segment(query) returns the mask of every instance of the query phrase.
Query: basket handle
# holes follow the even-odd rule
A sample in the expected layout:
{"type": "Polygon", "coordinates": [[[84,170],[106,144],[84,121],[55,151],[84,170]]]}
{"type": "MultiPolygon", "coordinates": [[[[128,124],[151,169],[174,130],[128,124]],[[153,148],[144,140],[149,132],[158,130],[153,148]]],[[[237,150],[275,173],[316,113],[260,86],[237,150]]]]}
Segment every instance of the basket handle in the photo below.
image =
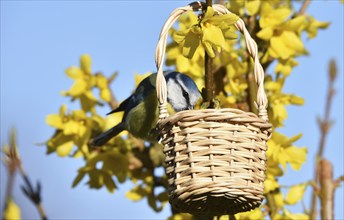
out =
{"type": "MultiPolygon", "coordinates": [[[[203,2],[194,2],[186,6],[177,8],[172,12],[162,28],[156,49],[155,57],[155,61],[157,69],[157,79],[156,81],[157,95],[159,103],[159,120],[163,119],[169,116],[167,110],[167,90],[166,81],[163,74],[163,62],[165,54],[167,41],[168,31],[172,26],[177,19],[184,13],[188,11],[200,11],[206,9],[206,4],[203,2]]],[[[258,57],[258,48],[256,42],[252,38],[246,28],[243,20],[239,18],[239,19],[234,25],[244,36],[248,51],[250,55],[254,60],[254,72],[255,80],[258,86],[257,95],[257,102],[255,102],[255,105],[258,110],[258,116],[265,121],[268,121],[268,117],[266,108],[268,103],[264,88],[264,78],[265,74],[261,64],[258,57]]],[[[232,13],[224,6],[219,4],[215,4],[211,7],[220,15],[232,13]]]]}

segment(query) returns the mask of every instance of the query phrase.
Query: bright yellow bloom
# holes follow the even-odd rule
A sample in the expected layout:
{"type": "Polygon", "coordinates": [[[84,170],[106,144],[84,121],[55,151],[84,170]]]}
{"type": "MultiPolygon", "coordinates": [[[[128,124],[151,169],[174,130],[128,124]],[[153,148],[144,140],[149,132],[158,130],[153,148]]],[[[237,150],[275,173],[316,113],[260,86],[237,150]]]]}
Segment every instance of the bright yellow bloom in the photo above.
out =
{"type": "Polygon", "coordinates": [[[170,44],[167,48],[167,56],[166,65],[170,66],[171,65],[176,65],[176,70],[183,73],[188,75],[189,76],[194,80],[198,87],[198,88],[202,88],[204,85],[204,50],[202,46],[200,45],[196,50],[193,57],[190,59],[186,58],[182,53],[183,46],[178,44],[174,42],[170,44]]]}
{"type": "Polygon", "coordinates": [[[98,87],[100,91],[100,95],[101,99],[105,101],[105,102],[109,102],[111,99],[111,94],[108,81],[106,77],[104,75],[100,74],[96,74],[95,77],[96,82],[96,86],[98,87]]]}
{"type": "Polygon", "coordinates": [[[279,61],[275,68],[275,73],[281,73],[287,76],[290,74],[293,68],[294,67],[298,65],[298,63],[295,59],[291,58],[285,60],[281,59],[279,61]]]}
{"type": "Polygon", "coordinates": [[[20,220],[21,218],[21,211],[20,207],[16,204],[12,198],[10,198],[6,203],[5,209],[3,215],[3,219],[6,220],[20,220]]]}
{"type": "Polygon", "coordinates": [[[73,66],[66,69],[66,75],[75,81],[68,91],[63,91],[62,94],[63,95],[72,97],[72,100],[79,99],[81,104],[82,109],[87,112],[90,111],[94,112],[95,110],[94,108],[96,104],[100,104],[96,97],[94,95],[92,91],[93,88],[96,87],[99,89],[99,95],[102,100],[109,102],[111,98],[111,94],[109,86],[108,81],[104,75],[100,74],[92,75],[91,62],[92,62],[91,57],[87,54],[85,54],[80,57],[80,67],[73,66]]]}
{"type": "Polygon", "coordinates": [[[268,142],[268,149],[267,153],[269,160],[273,160],[273,162],[280,164],[281,164],[285,171],[286,167],[286,164],[289,163],[294,170],[298,170],[300,169],[302,164],[306,161],[307,152],[307,148],[304,147],[302,148],[297,147],[291,144],[303,136],[300,134],[295,136],[291,138],[289,138],[282,134],[277,132],[274,132],[271,139],[268,142]]]}
{"type": "Polygon", "coordinates": [[[95,76],[91,72],[91,59],[89,55],[85,54],[80,57],[80,68],[75,66],[67,68],[65,72],[67,76],[68,76],[75,81],[71,88],[67,91],[62,92],[63,95],[71,96],[74,99],[80,99],[82,107],[85,111],[89,111],[93,109],[97,101],[96,97],[93,94],[91,90],[96,84],[96,80],[95,76]]]}
{"type": "Polygon", "coordinates": [[[289,205],[293,205],[300,201],[303,198],[305,190],[306,190],[307,184],[299,184],[292,186],[289,190],[286,196],[285,202],[289,205]]]}
{"type": "Polygon", "coordinates": [[[48,153],[56,151],[58,155],[62,157],[70,155],[75,145],[79,148],[74,154],[79,153],[78,155],[79,157],[81,152],[86,155],[88,154],[88,148],[87,144],[91,136],[92,129],[96,128],[101,129],[104,127],[104,119],[101,119],[101,117],[96,115],[88,116],[86,114],[83,110],[76,110],[68,113],[66,105],[62,105],[59,111],[59,114],[51,114],[46,117],[46,123],[51,126],[57,129],[56,133],[54,135],[51,139],[47,141],[48,153]]]}
{"type": "MultiPolygon", "coordinates": [[[[90,188],[94,188],[98,189],[104,186],[109,190],[112,194],[117,187],[114,180],[112,178],[113,175],[116,176],[118,181],[122,183],[125,181],[128,174],[128,168],[129,164],[128,155],[126,152],[121,152],[119,148],[115,147],[105,152],[99,153],[93,152],[88,158],[86,165],[78,170],[78,174],[73,183],[73,188],[83,179],[86,174],[89,176],[88,184],[90,188]]],[[[124,146],[126,142],[121,141],[122,139],[116,137],[116,141],[120,141],[122,146],[124,146]]]]}
{"type": "Polygon", "coordinates": [[[309,22],[306,28],[306,30],[308,34],[308,38],[311,38],[309,39],[316,37],[319,28],[320,29],[324,29],[328,27],[330,23],[328,22],[321,22],[315,19],[314,17],[310,16],[309,17],[309,22]]]}
{"type": "Polygon", "coordinates": [[[278,77],[277,81],[271,81],[271,78],[266,78],[265,89],[268,97],[269,103],[268,113],[270,122],[272,123],[274,127],[282,127],[284,121],[287,117],[286,105],[291,105],[289,104],[298,105],[302,105],[304,104],[304,100],[300,97],[292,94],[286,94],[282,93],[282,90],[286,76],[284,76],[279,78],[278,77]]]}
{"type": "Polygon", "coordinates": [[[306,20],[305,16],[296,17],[288,21],[287,20],[291,15],[291,11],[289,8],[285,7],[274,8],[269,2],[262,2],[261,14],[261,18],[259,22],[261,29],[257,34],[258,37],[266,41],[269,41],[270,45],[268,48],[268,54],[274,58],[286,59],[306,53],[305,49],[299,35],[300,31],[306,27],[306,20]]]}
{"type": "Polygon", "coordinates": [[[254,15],[258,13],[261,3],[261,1],[259,0],[245,0],[245,7],[247,11],[248,15],[254,15]]]}
{"type": "Polygon", "coordinates": [[[284,205],[283,195],[281,191],[280,190],[276,190],[276,192],[273,192],[272,195],[274,199],[275,203],[278,208],[282,208],[284,205]]]}
{"type": "MultiPolygon", "coordinates": [[[[185,26],[181,30],[173,32],[172,37],[177,43],[183,45],[182,52],[184,56],[190,59],[193,57],[198,47],[201,45],[203,46],[209,56],[213,58],[215,57],[215,51],[219,52],[223,49],[224,50],[228,50],[225,40],[226,37],[230,39],[233,35],[231,26],[239,19],[235,14],[229,14],[213,16],[216,15],[212,7],[208,7],[206,12],[203,18],[197,23],[192,24],[189,27],[185,26]]],[[[194,13],[187,15],[191,16],[190,21],[194,21],[198,19],[194,13]]]]}

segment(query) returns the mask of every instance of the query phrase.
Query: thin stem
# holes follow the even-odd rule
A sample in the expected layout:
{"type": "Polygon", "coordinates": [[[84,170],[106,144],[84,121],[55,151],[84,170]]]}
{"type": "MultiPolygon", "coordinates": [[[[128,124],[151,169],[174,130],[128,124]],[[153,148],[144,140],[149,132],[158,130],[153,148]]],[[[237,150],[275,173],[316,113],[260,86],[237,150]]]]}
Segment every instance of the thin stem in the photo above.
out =
{"type": "Polygon", "coordinates": [[[305,14],[306,10],[311,2],[310,0],[304,0],[304,1],[301,7],[299,12],[297,13],[300,15],[301,15],[305,14]]]}
{"type": "Polygon", "coordinates": [[[33,202],[36,208],[37,209],[42,220],[46,220],[48,219],[47,217],[41,201],[41,197],[40,192],[41,194],[40,187],[36,187],[38,188],[34,191],[34,190],[30,181],[29,180],[28,176],[26,174],[22,165],[21,165],[18,167],[21,175],[24,180],[24,181],[29,188],[27,189],[30,189],[30,193],[33,193],[30,195],[26,195],[32,197],[29,197],[30,201],[33,202]]]}
{"type": "Polygon", "coordinates": [[[12,128],[10,134],[10,139],[8,152],[3,151],[4,155],[3,161],[5,166],[6,166],[8,173],[8,177],[7,181],[5,198],[3,210],[3,214],[4,214],[6,209],[7,209],[8,204],[12,198],[13,190],[15,179],[16,173],[21,163],[21,161],[19,155],[17,151],[16,137],[16,133],[15,128],[12,128]]]}
{"type": "Polygon", "coordinates": [[[343,175],[339,177],[334,181],[334,184],[335,188],[339,187],[340,186],[340,182],[344,181],[344,175],[343,175]]]}
{"type": "MultiPolygon", "coordinates": [[[[207,52],[205,50],[205,90],[203,95],[208,108],[214,108],[215,104],[214,100],[215,96],[214,79],[213,66],[213,62],[212,58],[208,56],[207,52]]],[[[206,0],[206,2],[207,6],[211,7],[212,5],[212,0],[206,0]]]]}
{"type": "Polygon", "coordinates": [[[330,125],[330,114],[332,102],[334,94],[333,82],[333,80],[330,84],[327,96],[325,111],[325,115],[324,120],[320,126],[321,128],[322,133],[321,137],[318,151],[317,156],[317,158],[321,158],[323,155],[326,140],[328,131],[329,131],[330,125]]]}
{"type": "Polygon", "coordinates": [[[48,219],[45,213],[45,211],[42,205],[42,203],[40,203],[36,205],[36,207],[38,210],[42,220],[47,220],[48,219]]]}
{"type": "Polygon", "coordinates": [[[253,33],[256,27],[256,16],[250,16],[249,19],[249,32],[251,36],[255,36],[253,33]]]}
{"type": "Polygon", "coordinates": [[[3,210],[3,212],[4,214],[7,207],[8,203],[12,197],[13,187],[14,186],[15,174],[17,172],[9,172],[8,174],[8,178],[6,188],[6,193],[4,205],[3,210]]]}
{"type": "Polygon", "coordinates": [[[322,159],[319,164],[320,168],[319,177],[320,175],[320,191],[321,213],[321,219],[335,219],[334,216],[334,194],[335,190],[333,178],[333,168],[332,164],[328,161],[324,159],[322,159]]]}
{"type": "Polygon", "coordinates": [[[212,60],[205,51],[205,87],[206,91],[205,96],[205,101],[208,102],[208,106],[209,108],[213,108],[214,106],[214,76],[212,70],[212,60]]]}
{"type": "MultiPolygon", "coordinates": [[[[335,64],[333,60],[330,64],[329,77],[329,85],[328,89],[327,94],[325,109],[324,119],[319,122],[320,129],[321,131],[321,135],[317,153],[316,156],[316,163],[315,167],[314,180],[315,184],[319,184],[319,175],[320,177],[319,168],[319,162],[322,157],[323,157],[323,153],[325,148],[325,144],[328,132],[330,128],[331,124],[330,119],[330,115],[333,97],[335,92],[334,88],[334,84],[336,72],[336,68],[335,67],[331,69],[331,67],[336,65],[335,64]]],[[[315,219],[317,215],[317,193],[313,190],[311,198],[310,220],[311,219],[315,219]]]]}

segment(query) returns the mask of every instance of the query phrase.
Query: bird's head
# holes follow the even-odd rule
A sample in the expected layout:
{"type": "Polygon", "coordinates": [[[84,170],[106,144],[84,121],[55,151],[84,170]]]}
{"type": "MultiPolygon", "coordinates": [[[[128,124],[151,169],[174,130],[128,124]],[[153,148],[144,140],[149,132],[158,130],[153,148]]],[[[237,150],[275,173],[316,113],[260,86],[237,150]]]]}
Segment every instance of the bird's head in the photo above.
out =
{"type": "Polygon", "coordinates": [[[200,92],[195,83],[190,77],[184,74],[177,72],[170,72],[165,75],[167,84],[167,98],[172,107],[176,112],[184,110],[189,110],[193,109],[195,105],[201,96],[200,92]]]}

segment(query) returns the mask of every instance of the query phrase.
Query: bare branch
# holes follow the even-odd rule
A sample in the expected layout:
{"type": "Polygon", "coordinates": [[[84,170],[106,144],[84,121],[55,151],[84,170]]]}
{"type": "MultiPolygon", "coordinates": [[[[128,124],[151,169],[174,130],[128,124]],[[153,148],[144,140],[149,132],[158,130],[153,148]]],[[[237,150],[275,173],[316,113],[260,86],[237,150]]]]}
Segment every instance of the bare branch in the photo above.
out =
{"type": "MultiPolygon", "coordinates": [[[[320,180],[319,178],[320,174],[319,163],[320,159],[322,159],[325,146],[326,138],[332,123],[330,119],[330,115],[333,97],[335,93],[334,84],[334,82],[336,78],[336,68],[335,61],[331,59],[329,66],[329,86],[328,88],[326,101],[324,119],[320,120],[319,125],[321,132],[320,143],[319,141],[318,151],[316,157],[316,161],[314,177],[314,181],[317,185],[318,184],[320,180]]],[[[317,201],[317,194],[315,190],[313,190],[311,200],[310,219],[315,219],[317,215],[316,205],[317,201]]]]}
{"type": "MultiPolygon", "coordinates": [[[[212,58],[210,57],[209,56],[205,50],[205,89],[202,90],[202,95],[205,102],[206,107],[209,108],[214,108],[215,106],[215,94],[214,81],[213,62],[212,58]]],[[[212,0],[206,0],[207,7],[208,6],[212,6],[212,0]]]]}
{"type": "Polygon", "coordinates": [[[321,213],[321,219],[334,219],[334,194],[335,190],[333,178],[333,167],[331,163],[327,160],[323,159],[319,162],[320,170],[320,191],[321,213]]]}
{"type": "Polygon", "coordinates": [[[304,0],[304,1],[301,7],[299,12],[297,13],[300,15],[301,15],[305,14],[306,10],[311,2],[310,0],[304,0]]]}

